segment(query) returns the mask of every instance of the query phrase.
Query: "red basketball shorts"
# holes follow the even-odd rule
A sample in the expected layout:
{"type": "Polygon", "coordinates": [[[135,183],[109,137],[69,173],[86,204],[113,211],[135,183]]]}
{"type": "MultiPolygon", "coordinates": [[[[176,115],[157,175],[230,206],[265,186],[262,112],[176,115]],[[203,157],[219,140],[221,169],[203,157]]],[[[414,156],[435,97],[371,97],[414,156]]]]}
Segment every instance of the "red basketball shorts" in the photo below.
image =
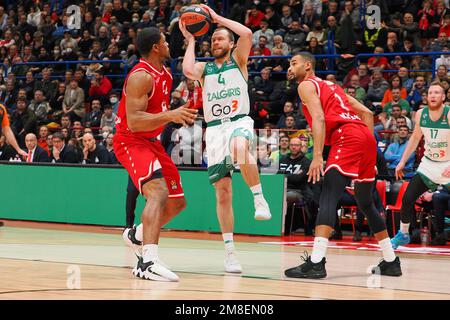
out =
{"type": "Polygon", "coordinates": [[[374,181],[376,173],[377,143],[374,136],[366,126],[353,123],[349,123],[341,126],[332,133],[331,140],[331,148],[328,158],[325,172],[333,168],[337,169],[340,173],[351,178],[357,182],[367,182],[374,181]]]}
{"type": "Polygon", "coordinates": [[[118,160],[125,168],[128,172],[133,182],[141,194],[143,184],[151,179],[153,173],[159,169],[161,169],[164,178],[166,182],[169,193],[169,198],[173,198],[184,197],[184,192],[182,188],[180,175],[177,168],[159,141],[151,141],[143,138],[130,135],[116,134],[114,137],[114,151],[118,160]]]}

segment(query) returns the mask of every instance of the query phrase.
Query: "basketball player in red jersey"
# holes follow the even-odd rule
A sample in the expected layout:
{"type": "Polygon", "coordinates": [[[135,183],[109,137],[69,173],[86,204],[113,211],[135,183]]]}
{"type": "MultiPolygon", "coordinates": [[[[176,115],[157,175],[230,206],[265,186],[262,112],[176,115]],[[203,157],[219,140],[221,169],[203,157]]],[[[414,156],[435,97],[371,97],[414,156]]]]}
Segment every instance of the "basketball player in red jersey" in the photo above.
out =
{"type": "Polygon", "coordinates": [[[313,54],[302,52],[292,58],[288,72],[289,77],[297,79],[299,83],[298,92],[301,99],[305,116],[312,131],[314,144],[313,159],[308,172],[308,182],[317,183],[324,174],[323,186],[319,202],[320,207],[316,223],[314,245],[312,255],[303,257],[304,263],[298,266],[284,271],[287,277],[316,279],[326,277],[325,258],[329,238],[332,232],[335,221],[337,204],[350,180],[354,178],[355,186],[355,196],[359,209],[366,215],[370,227],[378,241],[383,253],[383,259],[378,266],[372,269],[372,273],[390,276],[398,276],[402,275],[399,258],[395,256],[386,228],[386,223],[377,211],[372,198],[372,191],[375,183],[377,146],[373,133],[373,113],[355,99],[345,94],[341,87],[331,82],[316,77],[314,72],[315,60],[313,54]],[[323,171],[323,152],[324,144],[331,146],[325,171],[323,171]]]}
{"type": "Polygon", "coordinates": [[[174,110],[168,110],[172,80],[172,76],[164,65],[164,61],[170,58],[169,48],[164,35],[157,28],[146,28],[138,33],[136,43],[142,58],[139,62],[130,72],[125,81],[116,122],[117,133],[114,138],[114,150],[118,160],[127,170],[133,182],[146,199],[146,204],[141,217],[142,224],[135,229],[125,229],[124,238],[136,248],[143,244],[142,253],[136,266],[133,270],[134,275],[141,278],[162,281],[178,281],[178,276],[161,263],[158,257],[158,245],[161,226],[167,223],[177,214],[185,208],[186,204],[178,170],[161,145],[160,136],[165,124],[173,122],[185,125],[193,123],[196,118],[197,110],[189,109],[186,105],[174,110]]]}

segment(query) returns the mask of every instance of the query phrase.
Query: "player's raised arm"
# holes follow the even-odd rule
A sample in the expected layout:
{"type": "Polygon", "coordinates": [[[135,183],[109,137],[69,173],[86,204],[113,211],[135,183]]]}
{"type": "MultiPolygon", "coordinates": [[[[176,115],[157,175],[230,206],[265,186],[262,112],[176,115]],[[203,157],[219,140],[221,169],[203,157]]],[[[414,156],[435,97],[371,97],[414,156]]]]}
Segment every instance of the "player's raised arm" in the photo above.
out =
{"type": "Polygon", "coordinates": [[[316,91],[314,84],[308,81],[303,81],[298,87],[298,93],[302,101],[307,107],[312,119],[312,131],[314,144],[313,151],[313,158],[308,173],[308,182],[312,181],[314,183],[320,181],[320,174],[324,175],[323,168],[323,150],[324,146],[326,129],[325,124],[325,118],[320,99],[316,91]]]}
{"type": "Polygon", "coordinates": [[[196,62],[195,51],[195,38],[192,34],[188,32],[185,26],[180,19],[179,22],[179,26],[180,30],[188,42],[188,45],[186,49],[185,54],[182,65],[183,69],[183,74],[190,79],[200,81],[203,75],[204,69],[206,62],[196,62]]]}
{"type": "Polygon", "coordinates": [[[415,119],[415,126],[412,134],[408,141],[406,148],[400,161],[396,167],[395,172],[396,178],[399,179],[403,178],[403,170],[407,161],[413,152],[417,147],[423,135],[422,131],[420,127],[420,121],[423,109],[416,112],[415,119]]]}
{"type": "Polygon", "coordinates": [[[366,107],[357,100],[351,96],[347,94],[346,95],[348,100],[353,110],[362,120],[367,126],[370,130],[372,132],[374,132],[374,128],[373,115],[372,111],[366,107]]]}
{"type": "Polygon", "coordinates": [[[126,92],[127,97],[126,104],[127,122],[128,126],[132,132],[149,131],[154,130],[170,122],[175,122],[184,125],[193,123],[196,118],[197,110],[187,108],[186,105],[171,111],[154,114],[146,112],[148,104],[148,94],[152,92],[153,86],[153,77],[149,74],[145,72],[136,72],[127,79],[126,92]]]}
{"type": "Polygon", "coordinates": [[[247,67],[247,62],[252,46],[252,40],[253,34],[251,30],[245,26],[235,21],[228,19],[217,14],[212,9],[207,6],[202,4],[202,8],[203,8],[209,12],[213,22],[225,27],[229,29],[233,32],[240,36],[236,44],[236,48],[233,53],[237,63],[242,67],[247,67]]]}

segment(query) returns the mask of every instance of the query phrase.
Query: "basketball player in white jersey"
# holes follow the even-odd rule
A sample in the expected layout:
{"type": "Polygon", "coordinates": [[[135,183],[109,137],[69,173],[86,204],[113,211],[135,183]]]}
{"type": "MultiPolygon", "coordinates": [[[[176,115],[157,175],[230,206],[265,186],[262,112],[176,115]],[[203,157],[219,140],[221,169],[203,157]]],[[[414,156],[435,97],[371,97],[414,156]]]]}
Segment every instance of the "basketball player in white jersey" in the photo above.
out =
{"type": "Polygon", "coordinates": [[[195,62],[195,37],[188,32],[183,24],[179,23],[180,29],[187,40],[188,44],[183,62],[183,71],[186,77],[200,82],[203,90],[203,107],[205,119],[207,123],[206,136],[206,148],[208,159],[208,171],[210,182],[216,189],[217,213],[226,249],[225,271],[232,273],[242,273],[242,268],[236,257],[233,239],[234,220],[232,204],[232,189],[231,174],[234,168],[234,164],[238,164],[244,179],[254,195],[255,215],[255,220],[269,220],[271,216],[269,207],[263,195],[256,160],[248,150],[253,136],[253,121],[248,115],[250,108],[247,83],[248,79],[247,62],[252,45],[252,31],[241,24],[218,15],[206,5],[200,5],[203,9],[209,12],[213,23],[222,25],[215,30],[211,38],[213,62],[195,62]],[[232,50],[235,44],[233,32],[240,36],[236,44],[236,49],[232,50]]]}

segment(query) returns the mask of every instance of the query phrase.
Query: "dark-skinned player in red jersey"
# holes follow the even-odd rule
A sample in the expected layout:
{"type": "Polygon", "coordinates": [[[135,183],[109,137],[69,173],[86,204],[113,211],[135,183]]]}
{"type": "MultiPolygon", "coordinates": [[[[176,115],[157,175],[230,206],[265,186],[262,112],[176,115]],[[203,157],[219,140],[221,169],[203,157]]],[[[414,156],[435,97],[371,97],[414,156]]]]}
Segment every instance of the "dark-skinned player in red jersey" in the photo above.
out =
{"type": "Polygon", "coordinates": [[[298,93],[302,101],[302,108],[309,125],[312,130],[314,144],[313,159],[308,172],[308,182],[317,183],[324,176],[323,185],[319,203],[319,212],[317,217],[313,250],[311,256],[302,257],[303,264],[285,271],[286,277],[319,279],[327,276],[325,265],[326,261],[325,257],[329,238],[332,232],[336,217],[336,208],[339,201],[351,179],[355,181],[355,197],[359,208],[367,218],[370,227],[378,241],[383,254],[383,259],[371,272],[388,276],[398,276],[402,275],[399,258],[395,256],[387,231],[385,222],[375,207],[372,196],[372,192],[375,183],[377,146],[373,131],[373,113],[355,99],[345,93],[341,87],[329,81],[325,81],[315,76],[315,59],[313,55],[307,52],[302,52],[292,57],[288,74],[289,78],[298,80],[298,93]],[[323,149],[325,144],[331,146],[325,170],[323,168],[323,149]]]}
{"type": "Polygon", "coordinates": [[[189,109],[186,105],[174,110],[169,110],[172,79],[170,72],[165,68],[164,63],[170,56],[169,48],[164,35],[156,28],[145,28],[138,33],[136,43],[142,58],[139,62],[129,73],[125,81],[116,122],[117,131],[114,140],[114,149],[117,159],[125,167],[138,190],[146,199],[146,204],[141,217],[142,224],[134,228],[129,228],[124,231],[124,239],[138,253],[139,259],[136,267],[132,270],[135,277],[159,281],[179,281],[178,276],[162,263],[158,256],[158,244],[161,227],[185,208],[186,204],[178,170],[172,160],[161,145],[160,137],[165,124],[172,122],[187,125],[191,124],[196,120],[197,110],[189,109]]]}

